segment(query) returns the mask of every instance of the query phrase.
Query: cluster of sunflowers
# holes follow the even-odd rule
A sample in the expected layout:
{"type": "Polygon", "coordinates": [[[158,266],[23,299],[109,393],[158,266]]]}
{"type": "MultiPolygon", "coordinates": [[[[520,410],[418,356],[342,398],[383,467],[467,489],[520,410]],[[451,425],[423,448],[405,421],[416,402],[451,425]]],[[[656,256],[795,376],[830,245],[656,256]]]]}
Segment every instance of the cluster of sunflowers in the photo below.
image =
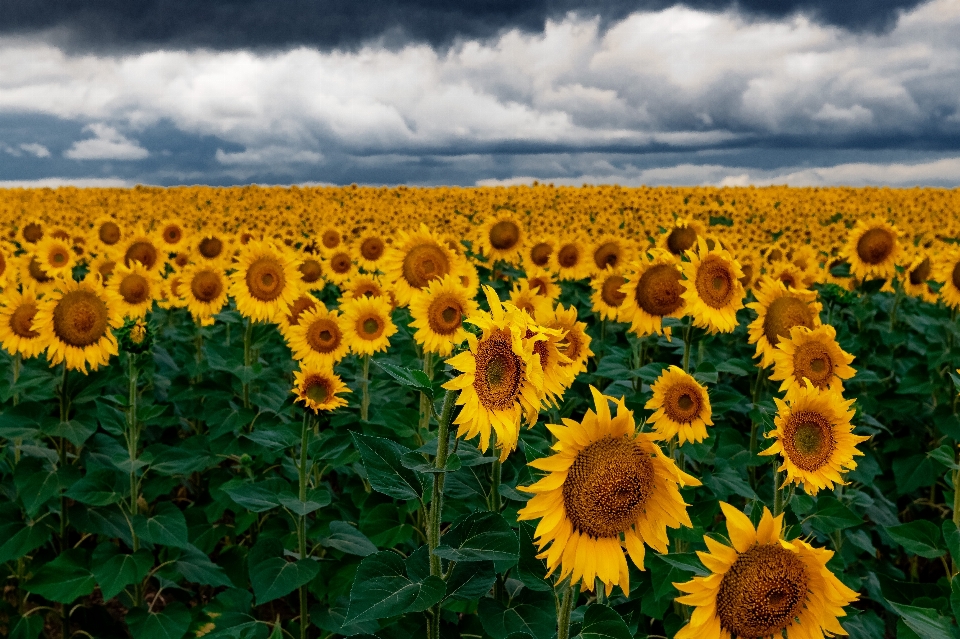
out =
{"type": "MultiPolygon", "coordinates": [[[[519,512],[520,520],[538,520],[535,539],[548,570],[571,587],[630,590],[627,558],[643,571],[645,546],[666,554],[669,530],[692,525],[680,490],[701,485],[689,472],[679,446],[708,439],[713,420],[708,389],[690,373],[690,353],[697,334],[732,333],[744,304],[756,314],[748,328],[761,374],[781,383],[772,445],[759,454],[777,456],[783,491],[801,488],[810,495],[842,483],[866,437],[853,435],[851,399],[843,399],[843,382],[856,374],[831,325],[822,323],[816,283],[855,291],[866,281],[882,281],[882,289],[960,308],[960,249],[949,239],[960,235],[953,217],[938,228],[931,223],[938,207],[954,203],[955,193],[833,190],[819,194],[781,189],[561,189],[538,185],[512,189],[160,189],[10,192],[1,197],[8,235],[0,247],[0,345],[18,361],[45,354],[50,364],[85,372],[107,365],[118,352],[117,329],[132,322],[134,341],[140,340],[153,307],[188,313],[198,327],[212,325],[224,309],[235,308],[248,324],[275,324],[298,365],[292,384],[296,400],[315,413],[349,405],[336,367],[352,352],[363,364],[360,419],[368,419],[370,358],[389,349],[398,307],[406,307],[428,379],[443,359],[454,374],[443,386],[459,408],[449,411],[457,436],[496,451],[501,462],[517,449],[522,426],[535,427],[543,411],[556,407],[593,355],[586,324],[577,317],[590,309],[602,323],[622,323],[636,337],[684,335],[683,365],[668,367],[651,386],[650,418],[639,425],[621,397],[607,397],[592,388],[594,406],[582,419],[549,426],[554,454],[529,462],[543,477],[522,490],[534,495],[519,512]],[[591,309],[558,302],[566,283],[589,281],[591,309]],[[336,301],[324,304],[320,291],[336,286],[336,301]],[[503,300],[487,282],[509,288],[503,300]]],[[[704,536],[708,551],[697,554],[711,574],[674,585],[684,593],[677,601],[696,608],[677,638],[845,635],[837,619],[857,596],[825,566],[834,553],[783,535],[783,494],[777,492],[773,513],[765,509],[758,526],[724,502],[730,546],[704,536]]]]}

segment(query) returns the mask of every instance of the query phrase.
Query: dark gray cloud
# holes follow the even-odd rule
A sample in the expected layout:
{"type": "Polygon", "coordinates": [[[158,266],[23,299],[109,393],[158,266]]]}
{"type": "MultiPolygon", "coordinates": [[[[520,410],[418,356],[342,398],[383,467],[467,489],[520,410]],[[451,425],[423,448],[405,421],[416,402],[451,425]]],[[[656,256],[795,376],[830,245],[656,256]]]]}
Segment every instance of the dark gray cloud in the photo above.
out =
{"type": "MultiPolygon", "coordinates": [[[[672,0],[495,0],[468,1],[450,0],[0,0],[0,34],[23,34],[52,30],[54,39],[67,47],[85,49],[141,49],[155,46],[229,48],[284,48],[297,45],[349,49],[373,39],[396,45],[413,41],[442,46],[461,38],[486,38],[514,28],[530,32],[541,31],[547,19],[559,19],[573,11],[584,18],[598,16],[605,25],[641,10],[658,10],[678,4],[672,0]]],[[[733,8],[759,18],[779,18],[800,12],[818,21],[856,31],[882,31],[894,24],[900,12],[915,7],[921,0],[690,0],[680,4],[713,12],[733,8]]]]}

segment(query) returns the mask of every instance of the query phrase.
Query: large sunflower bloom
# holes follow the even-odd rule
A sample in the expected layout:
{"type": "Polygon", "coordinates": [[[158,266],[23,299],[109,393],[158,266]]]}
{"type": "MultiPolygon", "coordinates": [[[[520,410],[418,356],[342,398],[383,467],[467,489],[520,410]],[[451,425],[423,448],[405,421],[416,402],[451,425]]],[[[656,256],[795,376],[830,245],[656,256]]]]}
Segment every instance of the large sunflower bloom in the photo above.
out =
{"type": "Polygon", "coordinates": [[[106,286],[109,290],[116,294],[121,301],[121,311],[125,318],[143,318],[151,308],[155,298],[160,298],[162,285],[159,276],[154,272],[148,270],[138,262],[132,262],[129,267],[121,264],[117,266],[106,286]]]}
{"type": "Polygon", "coordinates": [[[662,318],[669,317],[679,318],[686,314],[686,306],[683,297],[684,288],[681,279],[679,260],[667,251],[655,250],[650,252],[649,256],[633,263],[630,274],[627,281],[620,290],[626,297],[619,320],[632,323],[629,330],[640,337],[655,333],[671,336],[671,328],[662,326],[662,318]]]}
{"type": "Polygon", "coordinates": [[[712,411],[707,390],[690,375],[676,366],[671,366],[650,386],[654,396],[643,407],[656,410],[649,420],[659,439],[670,440],[676,435],[681,445],[688,441],[696,443],[708,438],[707,426],[713,426],[712,411]]]}
{"type": "Polygon", "coordinates": [[[78,370],[86,374],[88,367],[93,370],[108,363],[110,356],[118,354],[117,340],[111,329],[118,328],[124,324],[119,301],[114,293],[102,287],[97,281],[94,274],[79,282],[72,280],[58,280],[53,291],[40,301],[31,329],[39,333],[47,348],[47,357],[52,367],[64,361],[68,369],[78,370]]]}
{"type": "Polygon", "coordinates": [[[776,381],[782,381],[780,391],[789,394],[805,387],[805,379],[821,390],[830,389],[843,391],[842,380],[852,378],[856,372],[850,365],[855,358],[843,350],[837,342],[835,329],[829,325],[822,325],[814,329],[798,326],[791,328],[789,337],[780,339],[777,348],[773,351],[774,369],[770,379],[776,381]]]}
{"type": "Polygon", "coordinates": [[[732,332],[737,326],[736,312],[743,307],[744,288],[740,281],[743,276],[741,268],[731,254],[716,244],[714,249],[709,250],[705,239],[699,238],[698,243],[699,252],[687,251],[688,262],[682,262],[681,269],[686,279],[682,282],[684,287],[682,296],[686,303],[687,312],[692,318],[694,325],[706,329],[709,333],[724,332],[732,332]]]}
{"type": "Polygon", "coordinates": [[[695,607],[690,620],[676,635],[676,639],[754,639],[784,636],[788,639],[803,639],[847,634],[836,618],[846,616],[843,607],[858,599],[858,595],[843,584],[825,565],[835,554],[829,550],[815,548],[800,539],[788,541],[782,539],[782,515],[775,517],[765,508],[758,527],[754,528],[749,518],[728,504],[719,502],[726,519],[730,546],[726,545],[708,536],[703,537],[709,551],[696,553],[712,574],[673,585],[685,594],[675,601],[695,607]]]}
{"type": "Polygon", "coordinates": [[[347,354],[350,346],[345,337],[344,319],[334,310],[328,310],[318,302],[315,307],[300,314],[296,324],[291,325],[286,332],[288,343],[295,359],[317,366],[323,366],[331,368],[347,354]]]}
{"type": "Polygon", "coordinates": [[[50,277],[63,277],[68,279],[72,278],[72,268],[76,263],[76,259],[71,247],[70,243],[51,234],[47,234],[36,245],[32,253],[42,270],[50,277]]]}
{"type": "Polygon", "coordinates": [[[602,320],[618,321],[624,312],[623,310],[627,295],[620,290],[628,282],[620,271],[607,267],[606,269],[594,275],[591,280],[592,293],[590,298],[593,312],[599,315],[602,320]]]}
{"type": "Polygon", "coordinates": [[[424,224],[419,230],[411,233],[402,232],[382,260],[380,267],[384,273],[386,281],[393,283],[393,289],[399,305],[406,306],[410,301],[415,291],[423,289],[430,281],[457,270],[458,258],[444,240],[429,230],[424,224]]]}
{"type": "Polygon", "coordinates": [[[211,325],[213,316],[220,312],[226,304],[228,299],[228,282],[222,268],[212,263],[199,263],[190,265],[184,269],[174,291],[174,282],[171,281],[170,290],[171,294],[182,296],[186,307],[195,321],[205,325],[211,325]]]}
{"type": "Polygon", "coordinates": [[[875,278],[880,279],[888,279],[895,274],[895,267],[902,250],[899,238],[900,232],[892,225],[884,221],[874,220],[870,221],[858,220],[854,228],[850,231],[846,245],[840,255],[849,261],[851,274],[855,277],[862,280],[875,278]]]}
{"type": "Polygon", "coordinates": [[[340,308],[343,320],[342,326],[347,344],[354,353],[361,355],[372,355],[377,352],[384,351],[389,347],[389,338],[398,331],[391,318],[391,307],[389,301],[383,297],[364,297],[351,299],[343,303],[340,308]]]}
{"type": "Polygon", "coordinates": [[[236,302],[237,310],[244,316],[254,321],[275,321],[278,316],[287,312],[290,305],[299,295],[297,283],[299,279],[298,272],[299,260],[288,252],[270,243],[251,240],[240,252],[235,270],[231,276],[230,293],[236,302]]]}
{"type": "Polygon", "coordinates": [[[307,364],[301,366],[299,370],[295,372],[293,393],[297,395],[296,402],[301,402],[305,407],[316,413],[320,411],[329,411],[347,405],[347,401],[338,394],[351,392],[338,376],[329,367],[307,364]]]}
{"type": "Polygon", "coordinates": [[[820,314],[822,306],[817,300],[817,291],[789,289],[781,282],[764,277],[760,286],[756,287],[754,291],[757,301],[746,306],[758,313],[758,317],[748,326],[749,342],[756,345],[756,357],[761,358],[760,366],[768,367],[774,363],[773,353],[780,339],[787,337],[794,326],[801,326],[812,329],[821,325],[820,314]]]}
{"type": "Polygon", "coordinates": [[[945,304],[952,308],[960,308],[960,249],[955,248],[943,254],[937,261],[933,279],[943,283],[939,293],[945,304]]]}
{"type": "Polygon", "coordinates": [[[478,231],[474,250],[488,259],[491,266],[501,260],[513,264],[518,263],[525,237],[525,232],[519,220],[515,214],[506,210],[502,210],[490,216],[478,231]]]}
{"type": "Polygon", "coordinates": [[[782,454],[783,463],[779,470],[786,472],[785,486],[791,483],[802,485],[807,494],[815,494],[821,489],[832,489],[835,484],[844,484],[841,474],[858,467],[853,457],[864,455],[855,447],[858,443],[866,441],[869,437],[853,435],[851,420],[855,412],[850,409],[855,400],[844,400],[840,393],[832,390],[821,391],[808,382],[805,387],[798,390],[786,402],[774,397],[779,412],[775,420],[776,429],[768,433],[767,437],[776,439],[775,443],[759,454],[766,455],[782,454]]]}
{"type": "Polygon", "coordinates": [[[424,351],[446,357],[466,339],[467,332],[463,326],[463,317],[476,315],[478,308],[476,303],[460,285],[459,279],[452,273],[440,279],[432,280],[426,288],[414,294],[409,305],[409,310],[413,320],[410,326],[416,329],[413,336],[416,342],[422,345],[424,351]]]}
{"type": "Polygon", "coordinates": [[[462,407],[455,421],[458,426],[458,436],[468,439],[480,435],[479,447],[485,452],[490,447],[491,429],[496,435],[496,443],[503,461],[515,447],[519,437],[519,427],[523,418],[529,426],[535,424],[543,396],[543,374],[538,357],[534,351],[535,341],[524,338],[531,319],[516,307],[505,308],[491,287],[485,285],[484,289],[491,311],[479,312],[465,320],[483,331],[480,338],[467,334],[469,349],[447,360],[446,362],[462,374],[442,385],[445,389],[460,391],[456,403],[462,407]]]}
{"type": "Polygon", "coordinates": [[[22,293],[18,293],[15,287],[10,287],[5,290],[0,298],[3,302],[0,308],[0,345],[11,355],[19,353],[23,358],[32,358],[42,352],[46,345],[40,333],[32,328],[32,323],[38,309],[37,297],[33,287],[26,284],[22,293]]]}
{"type": "Polygon", "coordinates": [[[550,574],[560,567],[560,579],[570,576],[572,585],[581,582],[584,589],[592,591],[597,577],[603,582],[607,595],[618,584],[626,595],[630,592],[629,575],[624,548],[638,568],[644,569],[645,544],[661,553],[668,551],[667,528],[693,527],[678,487],[700,485],[699,481],[683,472],[662,452],[651,434],[638,432],[632,412],[626,409],[623,398],[616,401],[616,415],[612,417],[607,398],[591,386],[596,410],[588,410],[580,422],[564,418],[564,425],[548,425],[557,441],[552,447],[555,454],[529,462],[529,466],[549,473],[545,478],[520,489],[535,494],[518,513],[518,520],[541,519],[534,534],[550,574]]]}
{"type": "Polygon", "coordinates": [[[557,348],[565,356],[560,365],[565,378],[563,383],[567,388],[572,384],[578,374],[587,370],[587,362],[594,354],[590,348],[591,338],[586,332],[586,323],[577,321],[577,307],[571,304],[567,309],[560,304],[554,309],[547,306],[539,309],[536,319],[537,323],[547,329],[553,329],[559,331],[562,335],[557,344],[557,348]]]}

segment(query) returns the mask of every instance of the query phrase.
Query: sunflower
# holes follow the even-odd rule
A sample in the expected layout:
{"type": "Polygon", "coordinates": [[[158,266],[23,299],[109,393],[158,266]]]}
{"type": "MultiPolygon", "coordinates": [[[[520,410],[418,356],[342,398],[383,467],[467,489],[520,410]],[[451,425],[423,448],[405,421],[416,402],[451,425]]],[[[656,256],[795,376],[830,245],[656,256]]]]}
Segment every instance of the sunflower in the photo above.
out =
{"type": "Polygon", "coordinates": [[[0,288],[5,287],[12,270],[10,267],[10,263],[8,250],[4,244],[0,243],[0,288]]]}
{"type": "Polygon", "coordinates": [[[855,357],[842,350],[836,339],[836,332],[833,326],[822,325],[813,329],[802,326],[793,327],[790,331],[789,337],[782,337],[772,355],[774,362],[774,371],[769,379],[782,382],[780,392],[786,392],[788,397],[794,392],[803,388],[807,380],[820,390],[832,389],[842,393],[843,387],[842,380],[848,379],[854,376],[856,372],[850,365],[855,357]]]}
{"type": "Polygon", "coordinates": [[[101,254],[95,259],[90,262],[88,266],[88,272],[98,274],[105,285],[108,282],[118,265],[118,261],[112,253],[107,252],[101,254]]]}
{"type": "Polygon", "coordinates": [[[806,385],[796,391],[784,401],[774,397],[779,413],[775,419],[776,429],[765,435],[776,440],[774,444],[759,454],[766,455],[782,454],[783,463],[779,470],[787,472],[783,486],[793,483],[798,485],[802,484],[806,493],[815,494],[821,489],[832,489],[835,484],[844,484],[841,474],[858,467],[853,456],[863,456],[855,446],[869,437],[852,435],[853,426],[850,421],[854,414],[854,410],[849,410],[855,400],[844,400],[840,393],[834,390],[820,390],[807,380],[806,385]]]}
{"type": "Polygon", "coordinates": [[[645,409],[656,409],[648,420],[656,432],[658,439],[670,440],[677,434],[680,446],[687,441],[699,443],[708,437],[707,426],[713,425],[710,401],[706,388],[699,384],[696,379],[676,366],[671,366],[651,385],[652,397],[645,405],[645,409]]]}
{"type": "Polygon", "coordinates": [[[161,295],[161,280],[157,274],[148,270],[138,262],[132,262],[131,266],[118,265],[106,287],[115,294],[121,301],[120,308],[124,318],[143,318],[152,306],[154,299],[161,295]]]}
{"type": "Polygon", "coordinates": [[[561,289],[557,284],[552,274],[546,269],[538,267],[532,267],[526,270],[525,280],[530,290],[538,296],[547,299],[553,304],[561,293],[561,289]]]}
{"type": "Polygon", "coordinates": [[[293,393],[297,395],[296,402],[300,402],[315,413],[332,410],[347,405],[347,401],[338,394],[351,392],[330,367],[311,365],[307,364],[295,372],[293,393]]]}
{"type": "Polygon", "coordinates": [[[491,287],[483,286],[490,308],[490,312],[479,311],[465,320],[482,330],[481,336],[467,335],[469,349],[447,360],[448,364],[462,374],[442,385],[445,389],[460,391],[457,402],[462,408],[454,422],[458,425],[458,437],[469,439],[479,435],[479,446],[484,453],[490,445],[492,427],[501,460],[505,460],[517,444],[521,419],[531,426],[536,423],[543,395],[543,373],[534,351],[535,341],[524,339],[530,318],[516,307],[504,307],[491,287]]]}
{"type": "Polygon", "coordinates": [[[29,253],[26,253],[15,258],[17,261],[19,280],[25,285],[29,284],[35,288],[38,295],[49,290],[57,280],[46,273],[37,257],[29,253]]]}
{"type": "Polygon", "coordinates": [[[312,365],[330,368],[344,357],[350,349],[345,336],[346,331],[345,320],[336,310],[328,310],[319,302],[315,307],[300,313],[297,323],[290,326],[286,333],[288,343],[295,359],[312,365]]]}
{"type": "Polygon", "coordinates": [[[902,250],[899,238],[900,232],[892,225],[884,221],[871,220],[871,221],[858,220],[848,237],[846,245],[841,253],[850,263],[851,274],[858,279],[890,279],[895,273],[895,267],[902,250]]]}
{"type": "Polygon", "coordinates": [[[811,281],[807,274],[793,263],[788,261],[781,260],[773,263],[765,269],[767,275],[772,279],[780,281],[789,288],[800,289],[804,289],[808,288],[811,281]]]}
{"type": "Polygon", "coordinates": [[[954,248],[941,256],[937,261],[933,279],[943,283],[938,294],[946,305],[952,308],[960,308],[960,249],[954,248]]]}
{"type": "Polygon", "coordinates": [[[162,268],[165,262],[165,254],[161,254],[160,245],[152,235],[142,232],[137,232],[130,235],[123,244],[121,250],[122,259],[120,261],[127,266],[139,261],[148,271],[157,271],[162,268]]]}
{"type": "Polygon", "coordinates": [[[661,553],[668,551],[667,528],[693,527],[678,487],[700,485],[699,481],[683,472],[662,452],[651,434],[638,432],[632,412],[626,409],[623,398],[616,400],[616,415],[612,417],[607,398],[591,386],[596,411],[588,410],[580,422],[564,418],[564,425],[548,425],[557,442],[552,446],[554,454],[531,461],[528,466],[550,473],[532,485],[519,488],[534,495],[518,513],[518,520],[540,519],[535,532],[536,542],[550,574],[560,567],[560,580],[570,576],[572,584],[581,583],[584,589],[592,592],[597,576],[603,582],[608,597],[618,584],[626,595],[630,593],[629,574],[624,548],[638,568],[644,569],[645,544],[661,553]]]}
{"type": "Polygon", "coordinates": [[[173,252],[178,250],[187,243],[187,234],[186,227],[178,218],[166,218],[157,228],[159,237],[161,241],[161,245],[168,251],[173,252]]]}
{"type": "Polygon", "coordinates": [[[628,282],[621,271],[608,268],[593,277],[591,281],[592,294],[590,298],[592,305],[592,310],[599,315],[602,320],[619,321],[622,309],[627,296],[620,289],[628,282]]]}
{"type": "Polygon", "coordinates": [[[289,329],[298,325],[302,314],[307,311],[315,309],[322,304],[317,298],[308,292],[304,292],[298,297],[294,301],[290,306],[287,313],[281,315],[278,319],[279,330],[284,337],[289,343],[289,329]]]}
{"type": "Polygon", "coordinates": [[[544,306],[551,306],[551,301],[540,296],[534,291],[530,289],[529,283],[521,278],[512,288],[509,294],[510,303],[519,309],[527,313],[530,317],[534,317],[539,307],[544,306]]]}
{"type": "Polygon", "coordinates": [[[287,251],[269,242],[251,241],[240,252],[235,270],[230,277],[230,292],[236,303],[237,310],[244,316],[254,321],[275,321],[282,314],[287,314],[290,305],[299,296],[297,268],[300,261],[287,251]]]}
{"type": "Polygon", "coordinates": [[[688,218],[687,219],[677,220],[673,226],[660,236],[660,248],[678,257],[683,256],[688,250],[693,249],[697,246],[698,239],[704,237],[707,230],[701,222],[688,218]]]}
{"type": "Polygon", "coordinates": [[[228,301],[228,281],[223,269],[216,265],[199,263],[190,265],[182,271],[180,282],[174,291],[171,281],[171,293],[182,296],[186,307],[195,321],[203,322],[207,321],[220,312],[228,301]]]}
{"type": "Polygon", "coordinates": [[[791,639],[847,635],[836,618],[846,616],[843,607],[858,599],[858,595],[836,578],[826,565],[835,553],[825,549],[817,549],[801,539],[783,540],[782,515],[774,517],[765,506],[759,525],[755,528],[748,517],[725,502],[719,502],[726,519],[730,546],[726,545],[709,536],[703,536],[708,552],[696,553],[711,574],[673,585],[685,594],[675,600],[695,608],[688,624],[677,632],[676,639],[716,639],[776,637],[791,639]]]}
{"type": "Polygon", "coordinates": [[[391,318],[391,305],[384,297],[363,297],[346,301],[340,307],[343,314],[343,322],[342,327],[346,341],[351,351],[360,355],[372,355],[377,352],[384,351],[389,347],[389,338],[398,331],[391,318]]]}
{"type": "Polygon", "coordinates": [[[329,225],[323,228],[318,235],[320,239],[320,251],[325,254],[340,249],[343,241],[343,237],[339,229],[333,226],[329,225]]]}
{"type": "Polygon", "coordinates": [[[28,218],[19,230],[19,239],[26,244],[36,244],[41,241],[45,234],[43,222],[35,218],[28,218]]]}
{"type": "Polygon", "coordinates": [[[331,252],[323,264],[323,271],[327,280],[337,285],[341,285],[357,275],[359,270],[353,261],[349,250],[345,246],[341,249],[331,252]]]}
{"type": "Polygon", "coordinates": [[[551,254],[551,269],[558,274],[559,279],[565,281],[579,280],[589,275],[592,267],[592,260],[582,238],[574,236],[557,243],[557,250],[551,254]]]}
{"type": "Polygon", "coordinates": [[[51,293],[38,302],[38,309],[32,324],[32,330],[38,332],[47,349],[47,357],[52,367],[64,361],[68,369],[86,372],[107,364],[110,356],[118,354],[117,340],[111,329],[119,328],[124,322],[120,311],[121,303],[115,294],[99,285],[96,275],[89,275],[82,282],[58,279],[51,293]]]}
{"type": "Polygon", "coordinates": [[[608,269],[615,271],[621,269],[628,263],[635,259],[634,250],[632,243],[622,238],[611,235],[602,235],[591,243],[591,275],[601,274],[608,269]]]}
{"type": "Polygon", "coordinates": [[[200,262],[220,264],[226,261],[230,256],[231,252],[231,248],[229,244],[229,238],[223,234],[213,231],[208,231],[199,233],[195,238],[190,253],[196,257],[200,262]]]}
{"type": "Polygon", "coordinates": [[[478,272],[475,266],[466,260],[460,260],[454,269],[453,273],[458,278],[461,287],[472,298],[476,296],[480,289],[480,281],[478,272]]]}
{"type": "Polygon", "coordinates": [[[72,270],[77,261],[69,241],[61,239],[52,234],[48,234],[34,246],[32,254],[41,268],[48,277],[57,277],[72,278],[72,270]]]}
{"type": "Polygon", "coordinates": [[[528,272],[534,268],[547,269],[550,265],[552,256],[558,243],[556,239],[552,237],[547,236],[545,237],[539,237],[536,241],[528,240],[522,252],[522,260],[525,267],[528,272]]]}
{"type": "Polygon", "coordinates": [[[478,232],[474,247],[475,252],[487,258],[491,266],[498,261],[502,261],[513,264],[518,263],[526,234],[520,221],[515,214],[507,210],[503,209],[489,216],[478,232]]]}
{"type": "Polygon", "coordinates": [[[376,272],[380,267],[381,261],[385,255],[388,245],[381,233],[376,230],[372,230],[361,234],[358,239],[354,242],[352,249],[352,256],[361,268],[371,273],[376,272]]]}
{"type": "Polygon", "coordinates": [[[323,268],[321,259],[315,255],[307,253],[301,253],[301,262],[298,268],[302,287],[311,290],[322,289],[326,283],[323,277],[323,268]]]}
{"type": "MultiPolygon", "coordinates": [[[[903,289],[907,294],[931,303],[936,303],[938,294],[931,290],[928,282],[933,279],[933,265],[930,255],[923,253],[915,254],[910,260],[905,262],[906,266],[900,281],[903,289]]],[[[958,281],[960,281],[960,272],[958,272],[958,281]]]]}
{"type": "Polygon", "coordinates": [[[641,337],[654,333],[671,336],[671,329],[662,325],[663,318],[668,317],[680,318],[686,314],[685,300],[679,260],[668,252],[654,249],[649,253],[648,257],[633,263],[631,273],[620,291],[627,296],[621,311],[620,320],[631,323],[630,331],[641,337]]]}
{"type": "Polygon", "coordinates": [[[111,216],[100,216],[94,223],[93,231],[97,241],[101,247],[109,249],[110,248],[117,247],[123,238],[124,234],[119,222],[111,216]]]}
{"type": "Polygon", "coordinates": [[[33,329],[32,322],[38,310],[38,300],[32,285],[26,284],[22,293],[18,293],[15,287],[11,287],[5,290],[2,297],[3,304],[0,308],[0,345],[10,354],[19,354],[24,358],[33,358],[43,351],[46,345],[39,332],[33,329]]]}
{"type": "Polygon", "coordinates": [[[182,308],[186,306],[182,288],[184,284],[183,274],[179,272],[172,272],[165,279],[161,280],[161,286],[159,295],[156,301],[159,308],[168,309],[182,308]]]}
{"type": "Polygon", "coordinates": [[[811,329],[821,325],[820,314],[822,306],[817,300],[817,291],[787,289],[783,283],[765,276],[760,286],[755,289],[756,302],[746,305],[759,315],[748,327],[749,343],[756,344],[756,357],[761,358],[760,366],[767,368],[774,363],[773,352],[780,340],[788,336],[792,327],[801,326],[811,329]]]}
{"type": "Polygon", "coordinates": [[[706,329],[709,333],[724,332],[732,332],[737,326],[736,312],[743,307],[744,290],[739,278],[744,277],[740,266],[730,253],[716,245],[714,249],[708,249],[706,241],[702,237],[698,241],[699,252],[687,251],[686,255],[689,260],[680,264],[684,276],[682,297],[686,303],[686,311],[692,318],[694,325],[706,329]]]}
{"type": "Polygon", "coordinates": [[[548,306],[539,309],[536,319],[537,323],[546,328],[559,331],[562,336],[557,343],[557,348],[565,356],[561,363],[561,368],[565,376],[564,385],[569,388],[578,374],[587,370],[587,362],[594,354],[590,348],[591,338],[586,332],[586,323],[577,321],[577,307],[572,304],[566,308],[559,304],[555,309],[548,306]]]}
{"type": "Polygon", "coordinates": [[[421,224],[420,229],[411,233],[401,232],[383,260],[381,268],[385,275],[384,280],[393,283],[393,290],[399,305],[406,306],[410,301],[414,292],[422,289],[433,279],[441,278],[448,273],[457,271],[461,261],[442,238],[430,231],[426,226],[421,224]]]}
{"type": "Polygon", "coordinates": [[[450,274],[442,278],[431,281],[426,288],[414,294],[409,305],[409,310],[413,320],[410,325],[416,329],[413,336],[416,342],[422,345],[424,352],[433,353],[446,357],[466,339],[467,332],[463,325],[463,317],[476,315],[478,310],[477,304],[460,285],[457,276],[450,274]]]}

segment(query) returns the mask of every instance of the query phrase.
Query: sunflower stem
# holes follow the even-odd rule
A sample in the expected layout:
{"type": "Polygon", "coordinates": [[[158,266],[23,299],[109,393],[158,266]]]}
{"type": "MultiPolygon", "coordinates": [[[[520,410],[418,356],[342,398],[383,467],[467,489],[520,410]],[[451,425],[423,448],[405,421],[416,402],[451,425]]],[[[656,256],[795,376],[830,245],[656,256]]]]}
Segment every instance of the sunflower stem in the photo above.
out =
{"type": "Polygon", "coordinates": [[[251,346],[253,326],[253,321],[248,318],[246,324],[243,341],[245,375],[243,385],[243,404],[244,408],[250,408],[250,393],[249,382],[245,380],[249,379],[249,369],[251,365],[251,346]]]}
{"type": "MultiPolygon", "coordinates": [[[[309,436],[312,431],[311,417],[309,411],[305,410],[302,425],[300,457],[298,468],[299,492],[299,498],[301,502],[306,502],[307,492],[307,484],[309,472],[307,455],[309,446],[309,436]]],[[[300,622],[300,639],[306,639],[309,622],[308,597],[307,586],[302,584],[299,588],[300,622]]],[[[300,514],[297,524],[298,548],[301,561],[307,558],[306,529],[306,514],[300,514]]]]}
{"type": "MultiPolygon", "coordinates": [[[[127,431],[125,435],[131,467],[129,474],[130,498],[129,506],[130,516],[134,517],[138,514],[139,504],[139,481],[134,463],[138,457],[139,439],[140,434],[137,416],[138,406],[138,370],[134,353],[127,353],[128,379],[128,392],[127,431]]],[[[143,583],[136,583],[134,590],[134,606],[141,606],[143,602],[143,583]]],[[[132,545],[133,551],[137,552],[140,548],[140,540],[135,530],[131,526],[132,545]]]]}
{"type": "MultiPolygon", "coordinates": [[[[62,377],[59,390],[60,418],[60,424],[68,423],[69,403],[67,396],[67,384],[68,370],[66,360],[62,365],[62,377]]],[[[61,491],[60,500],[60,553],[65,552],[69,546],[67,536],[68,523],[66,509],[66,497],[61,491]]],[[[66,604],[60,603],[61,628],[62,638],[70,637],[69,626],[69,616],[66,604]]],[[[67,440],[63,437],[59,437],[59,454],[58,471],[65,468],[67,460],[67,440]]]]}
{"type": "Polygon", "coordinates": [[[574,590],[578,588],[570,584],[569,579],[565,579],[561,586],[563,589],[563,596],[557,612],[557,639],[569,639],[570,633],[570,620],[571,614],[576,597],[574,590]]]}
{"type": "Polygon", "coordinates": [[[683,371],[685,372],[689,372],[690,353],[691,342],[692,322],[690,318],[687,318],[686,322],[686,326],[684,330],[684,350],[682,363],[683,371]]]}
{"type": "MultiPolygon", "coordinates": [[[[442,569],[441,558],[434,553],[439,544],[443,502],[443,489],[445,478],[445,473],[439,472],[434,475],[427,525],[427,538],[429,554],[430,576],[442,577],[442,569]]],[[[438,422],[437,445],[437,453],[434,460],[434,468],[439,469],[444,468],[447,462],[449,446],[449,428],[455,403],[454,399],[455,391],[447,390],[445,396],[438,422]]],[[[440,607],[439,603],[431,607],[427,612],[428,630],[428,638],[433,639],[439,639],[440,607]]]]}
{"type": "MultiPolygon", "coordinates": [[[[19,378],[22,360],[21,354],[18,352],[14,355],[13,362],[13,387],[15,389],[19,378]]],[[[22,438],[14,438],[14,461],[15,465],[20,462],[22,442],[23,442],[22,438]]],[[[19,392],[15,390],[12,399],[13,403],[13,406],[17,406],[19,402],[19,392]]]]}
{"type": "Polygon", "coordinates": [[[499,454],[496,451],[496,446],[497,440],[495,431],[491,433],[491,447],[495,456],[492,466],[491,473],[491,487],[488,502],[490,511],[495,512],[500,512],[502,505],[501,497],[499,491],[502,475],[502,465],[499,454]]]}
{"type": "Polygon", "coordinates": [[[364,422],[368,420],[369,412],[369,405],[370,401],[369,394],[369,372],[371,355],[364,355],[363,358],[361,386],[362,390],[361,411],[361,420],[364,422]]]}
{"type": "MultiPolygon", "coordinates": [[[[432,401],[425,393],[420,392],[420,416],[419,429],[422,434],[429,430],[430,419],[433,408],[432,401]]],[[[423,372],[431,382],[433,378],[434,356],[432,352],[424,351],[423,356],[423,372]]]]}
{"type": "Polygon", "coordinates": [[[783,513],[784,506],[783,501],[783,494],[780,485],[781,474],[778,468],[778,461],[776,457],[773,460],[772,472],[773,482],[773,515],[776,517],[783,513]]]}
{"type": "MultiPolygon", "coordinates": [[[[954,498],[953,505],[953,511],[952,518],[955,525],[960,527],[960,470],[954,470],[952,479],[953,479],[954,498]]],[[[958,566],[956,559],[952,559],[952,572],[955,576],[960,570],[960,566],[958,566]]],[[[960,455],[958,455],[958,461],[960,461],[960,455]]]]}
{"type": "Polygon", "coordinates": [[[896,316],[899,305],[903,294],[901,286],[897,286],[896,289],[894,301],[891,308],[890,317],[890,327],[891,333],[894,329],[896,324],[896,316]]]}

